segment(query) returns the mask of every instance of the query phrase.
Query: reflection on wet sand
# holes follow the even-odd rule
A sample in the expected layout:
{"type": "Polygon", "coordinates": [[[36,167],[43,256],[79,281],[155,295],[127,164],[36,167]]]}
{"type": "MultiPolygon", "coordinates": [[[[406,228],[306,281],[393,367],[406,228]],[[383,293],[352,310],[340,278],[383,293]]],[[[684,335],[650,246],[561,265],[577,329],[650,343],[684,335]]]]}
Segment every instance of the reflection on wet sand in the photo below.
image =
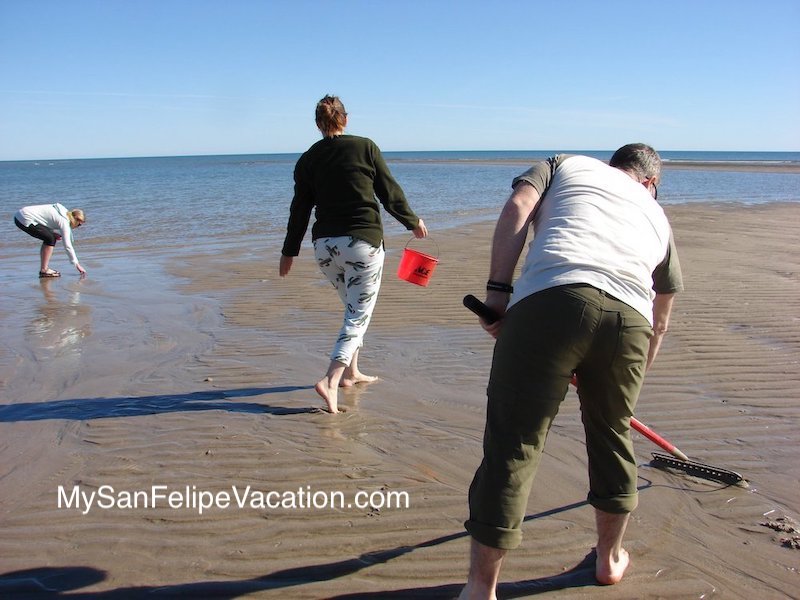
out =
{"type": "Polygon", "coordinates": [[[91,335],[91,307],[81,303],[81,294],[78,288],[84,280],[79,280],[68,287],[63,286],[56,279],[40,279],[40,288],[44,300],[37,308],[37,315],[26,325],[25,330],[31,340],[39,340],[40,344],[32,345],[35,351],[40,351],[50,356],[40,356],[40,358],[71,356],[80,356],[82,339],[91,335]]]}

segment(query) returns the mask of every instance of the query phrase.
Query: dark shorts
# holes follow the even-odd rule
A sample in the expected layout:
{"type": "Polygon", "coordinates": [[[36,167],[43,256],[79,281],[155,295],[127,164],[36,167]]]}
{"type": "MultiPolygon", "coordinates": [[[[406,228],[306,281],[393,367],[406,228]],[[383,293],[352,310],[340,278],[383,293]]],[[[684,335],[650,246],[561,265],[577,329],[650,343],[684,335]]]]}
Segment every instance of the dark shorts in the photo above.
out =
{"type": "Polygon", "coordinates": [[[488,390],[487,419],[484,437],[484,458],[475,475],[469,492],[470,516],[465,527],[476,540],[491,547],[511,549],[519,545],[528,498],[549,430],[568,389],[573,372],[577,373],[582,420],[585,430],[589,475],[589,503],[598,509],[610,513],[630,513],[637,505],[637,470],[630,434],[630,422],[643,380],[652,327],[644,317],[628,305],[589,285],[568,285],[545,290],[523,299],[509,310],[496,344],[488,390]]]}
{"type": "Polygon", "coordinates": [[[39,239],[46,245],[51,246],[55,246],[58,239],[59,239],[56,233],[51,229],[41,224],[32,224],[26,227],[19,220],[15,218],[14,221],[18,228],[24,231],[33,237],[39,239]]]}

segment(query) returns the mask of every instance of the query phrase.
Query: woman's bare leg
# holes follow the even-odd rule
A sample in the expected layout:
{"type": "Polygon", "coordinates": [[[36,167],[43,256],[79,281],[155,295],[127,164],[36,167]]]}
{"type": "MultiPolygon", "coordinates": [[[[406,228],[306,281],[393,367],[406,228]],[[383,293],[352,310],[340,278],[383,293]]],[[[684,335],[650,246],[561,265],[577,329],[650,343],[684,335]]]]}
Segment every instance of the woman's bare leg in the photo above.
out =
{"type": "Polygon", "coordinates": [[[350,387],[356,384],[363,383],[371,383],[378,380],[378,376],[373,376],[367,375],[361,372],[358,367],[358,359],[360,348],[355,351],[349,366],[345,368],[343,375],[339,384],[342,387],[350,387]]]}
{"type": "Polygon", "coordinates": [[[52,256],[54,250],[54,246],[50,246],[43,243],[41,247],[40,254],[40,272],[47,272],[49,267],[49,262],[52,256]]]}
{"type": "Polygon", "coordinates": [[[335,360],[331,360],[326,376],[315,384],[315,389],[320,396],[325,400],[329,412],[334,414],[338,413],[338,388],[343,374],[347,366],[343,363],[335,360]]]}

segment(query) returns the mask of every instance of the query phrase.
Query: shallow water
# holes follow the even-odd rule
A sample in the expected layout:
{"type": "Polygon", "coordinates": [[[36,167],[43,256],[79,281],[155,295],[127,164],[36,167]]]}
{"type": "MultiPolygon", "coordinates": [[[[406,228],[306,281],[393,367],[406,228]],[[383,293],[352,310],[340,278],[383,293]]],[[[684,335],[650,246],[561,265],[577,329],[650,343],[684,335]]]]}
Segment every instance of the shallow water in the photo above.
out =
{"type": "MultiPolygon", "coordinates": [[[[239,235],[251,236],[254,244],[270,251],[282,241],[293,191],[292,172],[297,155],[269,155],[217,156],[0,162],[0,259],[37,250],[34,241],[23,238],[12,222],[14,211],[25,205],[60,202],[69,208],[84,208],[89,223],[76,234],[79,256],[91,246],[100,245],[107,249],[123,249],[131,245],[144,248],[202,246],[239,235]]],[[[390,168],[406,194],[413,209],[424,218],[432,231],[496,214],[509,195],[511,179],[526,169],[526,162],[550,153],[386,153],[390,168]]],[[[663,204],[710,201],[752,204],[800,200],[800,173],[678,169],[666,169],[658,197],[663,204]]],[[[799,157],[794,153],[672,153],[675,159],[731,161],[756,160],[796,164],[799,157]]],[[[385,214],[387,233],[403,231],[401,227],[385,214]]],[[[609,153],[592,153],[603,159],[609,153]]]]}

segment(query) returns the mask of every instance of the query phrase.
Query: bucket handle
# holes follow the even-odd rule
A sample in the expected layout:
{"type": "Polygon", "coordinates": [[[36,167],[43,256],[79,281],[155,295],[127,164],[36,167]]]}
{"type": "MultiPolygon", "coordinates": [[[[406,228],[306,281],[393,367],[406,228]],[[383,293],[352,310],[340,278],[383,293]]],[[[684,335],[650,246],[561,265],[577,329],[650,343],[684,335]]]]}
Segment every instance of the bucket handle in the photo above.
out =
{"type": "MultiPolygon", "coordinates": [[[[427,239],[431,242],[436,246],[436,255],[434,258],[438,259],[440,252],[439,246],[437,242],[436,242],[428,236],[427,237],[422,239],[427,239]]],[[[410,238],[404,247],[407,249],[409,244],[417,239],[419,239],[415,237],[410,238]]]]}

